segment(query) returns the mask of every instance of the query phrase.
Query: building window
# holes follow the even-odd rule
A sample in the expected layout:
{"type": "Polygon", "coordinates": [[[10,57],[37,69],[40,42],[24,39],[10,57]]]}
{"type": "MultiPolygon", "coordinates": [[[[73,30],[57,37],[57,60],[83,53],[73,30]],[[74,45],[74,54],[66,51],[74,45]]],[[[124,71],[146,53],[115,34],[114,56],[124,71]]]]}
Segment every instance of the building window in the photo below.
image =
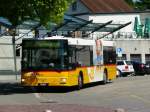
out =
{"type": "Polygon", "coordinates": [[[72,5],[72,11],[76,11],[77,9],[77,2],[74,2],[72,5]]]}
{"type": "Polygon", "coordinates": [[[16,46],[16,56],[19,57],[20,57],[20,48],[17,48],[16,46]]]}
{"type": "Polygon", "coordinates": [[[130,54],[130,58],[132,62],[133,61],[142,62],[141,55],[142,54],[130,54]]]}
{"type": "Polygon", "coordinates": [[[145,54],[145,61],[146,63],[150,63],[150,54],[145,54]]]}

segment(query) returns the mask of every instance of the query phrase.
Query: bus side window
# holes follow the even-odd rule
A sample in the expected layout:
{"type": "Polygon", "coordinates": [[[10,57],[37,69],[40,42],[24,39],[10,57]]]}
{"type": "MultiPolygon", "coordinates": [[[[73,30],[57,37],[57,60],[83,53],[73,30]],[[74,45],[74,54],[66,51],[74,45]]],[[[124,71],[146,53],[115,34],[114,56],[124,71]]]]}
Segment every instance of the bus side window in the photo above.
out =
{"type": "Polygon", "coordinates": [[[73,54],[73,50],[69,48],[68,52],[68,56],[71,57],[73,54]]]}

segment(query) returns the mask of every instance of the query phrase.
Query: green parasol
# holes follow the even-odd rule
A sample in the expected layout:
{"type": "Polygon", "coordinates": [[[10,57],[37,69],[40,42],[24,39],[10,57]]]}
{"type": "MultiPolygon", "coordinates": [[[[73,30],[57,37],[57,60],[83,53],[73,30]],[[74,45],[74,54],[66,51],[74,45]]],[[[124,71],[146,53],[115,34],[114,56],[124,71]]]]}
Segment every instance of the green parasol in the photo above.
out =
{"type": "Polygon", "coordinates": [[[137,16],[136,18],[135,16],[134,26],[134,30],[136,33],[138,38],[140,35],[142,38],[143,34],[142,26],[138,20],[137,16]]]}
{"type": "Polygon", "coordinates": [[[146,18],[145,21],[144,33],[144,37],[149,38],[150,36],[150,18],[146,18]]]}

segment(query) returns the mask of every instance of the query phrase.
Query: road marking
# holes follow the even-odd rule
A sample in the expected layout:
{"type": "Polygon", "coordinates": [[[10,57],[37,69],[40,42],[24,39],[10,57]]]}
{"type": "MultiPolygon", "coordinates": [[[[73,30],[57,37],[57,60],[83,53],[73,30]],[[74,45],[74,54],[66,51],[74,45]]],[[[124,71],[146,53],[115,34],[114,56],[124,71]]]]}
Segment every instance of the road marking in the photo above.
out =
{"type": "Polygon", "coordinates": [[[34,93],[34,95],[37,99],[41,100],[41,103],[58,103],[56,101],[42,97],[42,93],[34,93]]]}
{"type": "Polygon", "coordinates": [[[137,95],[130,95],[130,96],[142,101],[150,105],[150,101],[143,98],[137,95]]]}
{"type": "Polygon", "coordinates": [[[53,112],[50,110],[45,110],[45,112],[53,112]]]}
{"type": "Polygon", "coordinates": [[[41,97],[39,93],[32,93],[34,94],[36,98],[40,99],[41,97]]]}
{"type": "Polygon", "coordinates": [[[37,99],[41,100],[41,103],[56,103],[56,101],[50,99],[44,98],[44,95],[41,95],[45,93],[37,93],[36,89],[34,88],[31,89],[35,92],[33,94],[37,99]]]}
{"type": "Polygon", "coordinates": [[[34,93],[32,94],[38,99],[42,98],[41,97],[40,93],[37,93],[36,89],[35,88],[31,88],[34,93]]]}
{"type": "Polygon", "coordinates": [[[117,112],[127,112],[125,110],[121,108],[118,108],[114,111],[117,112]]]}

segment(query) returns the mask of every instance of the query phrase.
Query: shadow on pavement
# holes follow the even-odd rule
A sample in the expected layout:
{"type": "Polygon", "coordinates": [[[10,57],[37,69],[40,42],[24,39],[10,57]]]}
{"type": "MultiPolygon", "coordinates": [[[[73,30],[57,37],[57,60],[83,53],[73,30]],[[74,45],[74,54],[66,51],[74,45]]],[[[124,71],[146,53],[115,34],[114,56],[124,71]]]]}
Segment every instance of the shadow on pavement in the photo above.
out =
{"type": "MultiPolygon", "coordinates": [[[[4,95],[17,94],[21,94],[36,93],[65,93],[75,91],[77,91],[76,87],[43,87],[45,86],[41,87],[25,87],[21,86],[21,84],[17,82],[10,82],[12,83],[8,82],[1,82],[0,85],[0,95],[4,95]]],[[[94,83],[92,84],[88,84],[84,85],[83,89],[85,89],[100,85],[100,83],[94,83]]]]}
{"type": "MultiPolygon", "coordinates": [[[[14,105],[16,106],[12,105],[14,106],[10,105],[2,106],[0,104],[0,108],[1,112],[117,112],[113,110],[115,109],[100,107],[96,107],[88,106],[68,104],[50,104],[52,105],[48,104],[50,105],[20,105],[18,106],[14,105]]],[[[118,111],[121,112],[125,112],[123,111],[118,111]]]]}
{"type": "Polygon", "coordinates": [[[20,94],[36,93],[38,92],[39,93],[64,93],[73,91],[77,90],[75,88],[63,87],[24,87],[19,84],[21,83],[0,83],[0,95],[4,95],[17,94],[19,93],[20,94]]]}
{"type": "Polygon", "coordinates": [[[27,90],[25,90],[22,86],[21,88],[20,84],[15,82],[16,83],[9,83],[4,82],[0,83],[0,95],[6,95],[20,93],[31,93],[32,92],[31,89],[27,90]]]}

